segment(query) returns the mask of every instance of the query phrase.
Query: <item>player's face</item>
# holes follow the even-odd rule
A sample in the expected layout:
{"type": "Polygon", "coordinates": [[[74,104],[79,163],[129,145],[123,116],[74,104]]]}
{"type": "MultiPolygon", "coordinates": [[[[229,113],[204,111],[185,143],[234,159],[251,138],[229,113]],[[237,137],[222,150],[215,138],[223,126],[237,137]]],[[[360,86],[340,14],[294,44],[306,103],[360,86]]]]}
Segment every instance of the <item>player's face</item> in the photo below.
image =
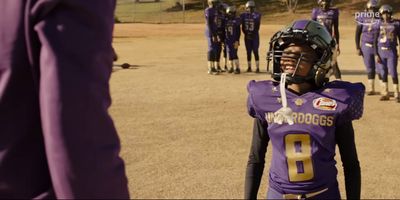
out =
{"type": "Polygon", "coordinates": [[[246,9],[248,12],[253,13],[255,9],[254,7],[250,6],[251,7],[247,7],[246,9]]]}
{"type": "Polygon", "coordinates": [[[209,7],[217,8],[218,6],[218,2],[216,1],[212,1],[210,2],[209,0],[209,7]]]}
{"type": "Polygon", "coordinates": [[[316,55],[313,49],[307,45],[303,45],[291,44],[286,48],[285,48],[282,55],[281,62],[280,61],[282,71],[289,74],[293,74],[301,76],[306,76],[309,72],[309,71],[314,64],[316,60],[316,55]]]}
{"type": "Polygon", "coordinates": [[[389,13],[385,12],[384,12],[382,16],[382,19],[385,21],[387,21],[391,19],[391,15],[389,13]]]}
{"type": "Polygon", "coordinates": [[[322,9],[326,10],[329,9],[330,5],[330,1],[322,1],[321,4],[322,9]]]}
{"type": "Polygon", "coordinates": [[[367,11],[370,12],[377,12],[378,10],[378,8],[374,7],[371,7],[367,8],[367,11]]]}

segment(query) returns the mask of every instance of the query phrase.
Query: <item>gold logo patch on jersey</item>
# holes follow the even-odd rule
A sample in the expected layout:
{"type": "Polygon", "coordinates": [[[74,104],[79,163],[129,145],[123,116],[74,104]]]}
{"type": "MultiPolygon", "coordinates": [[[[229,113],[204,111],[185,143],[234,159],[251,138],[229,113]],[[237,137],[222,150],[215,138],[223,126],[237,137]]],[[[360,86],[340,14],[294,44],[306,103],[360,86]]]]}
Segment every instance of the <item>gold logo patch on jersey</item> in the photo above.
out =
{"type": "Polygon", "coordinates": [[[297,98],[294,103],[295,103],[296,106],[302,106],[304,102],[304,100],[300,98],[297,98]]]}

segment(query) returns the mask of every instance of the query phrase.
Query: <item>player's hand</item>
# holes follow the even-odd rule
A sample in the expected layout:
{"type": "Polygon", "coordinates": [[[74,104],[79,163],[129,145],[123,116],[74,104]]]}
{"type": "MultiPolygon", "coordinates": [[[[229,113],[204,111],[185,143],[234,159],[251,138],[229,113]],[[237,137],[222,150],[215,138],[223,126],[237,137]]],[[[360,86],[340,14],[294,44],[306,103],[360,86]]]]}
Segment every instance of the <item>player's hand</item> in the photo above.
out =
{"type": "Polygon", "coordinates": [[[376,59],[377,63],[382,64],[382,60],[379,55],[376,55],[376,59]]]}
{"type": "Polygon", "coordinates": [[[339,56],[341,52],[340,49],[339,45],[338,44],[336,51],[337,49],[337,55],[339,56]]]}
{"type": "Polygon", "coordinates": [[[212,41],[215,43],[219,42],[218,41],[218,36],[214,35],[212,37],[212,41]]]}
{"type": "Polygon", "coordinates": [[[360,57],[361,56],[363,55],[361,49],[357,49],[357,53],[360,57]]]}
{"type": "Polygon", "coordinates": [[[252,33],[249,33],[244,37],[248,40],[252,40],[253,38],[253,37],[252,33]]]}
{"type": "Polygon", "coordinates": [[[236,41],[234,44],[234,48],[237,49],[238,49],[239,45],[240,47],[239,41],[236,41]]]}

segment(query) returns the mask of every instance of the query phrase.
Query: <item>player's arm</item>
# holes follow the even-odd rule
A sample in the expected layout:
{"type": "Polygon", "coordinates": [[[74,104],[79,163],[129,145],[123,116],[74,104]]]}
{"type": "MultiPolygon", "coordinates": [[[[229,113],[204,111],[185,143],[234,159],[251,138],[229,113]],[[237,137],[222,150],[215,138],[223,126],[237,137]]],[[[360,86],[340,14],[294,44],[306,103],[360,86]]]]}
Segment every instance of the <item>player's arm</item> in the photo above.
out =
{"type": "Polygon", "coordinates": [[[356,47],[358,54],[358,55],[362,55],[360,44],[361,35],[362,31],[362,27],[363,28],[361,24],[358,24],[356,28],[355,37],[356,47]]]}
{"type": "Polygon", "coordinates": [[[260,13],[259,17],[255,22],[255,32],[258,33],[260,28],[261,19],[261,15],[260,13]]]}
{"type": "MultiPolygon", "coordinates": [[[[380,57],[378,49],[378,41],[380,32],[381,31],[376,31],[374,34],[374,42],[375,54],[376,60],[378,63],[382,63],[381,57],[380,57]]],[[[379,24],[377,28],[379,29],[377,30],[379,30],[380,26],[379,28],[380,25],[379,24]]]]}
{"type": "Polygon", "coordinates": [[[339,12],[340,11],[336,10],[337,15],[336,16],[333,23],[334,27],[333,28],[333,32],[337,43],[338,53],[340,53],[339,42],[340,37],[339,28],[339,12]]]}
{"type": "Polygon", "coordinates": [[[312,11],[311,18],[312,20],[317,21],[317,10],[315,7],[312,11]]]}
{"type": "Polygon", "coordinates": [[[237,36],[236,40],[239,46],[240,42],[241,30],[241,25],[239,22],[236,27],[236,32],[238,33],[237,36]]]}
{"type": "Polygon", "coordinates": [[[208,10],[206,11],[207,27],[209,31],[209,37],[213,39],[213,41],[216,39],[217,35],[217,33],[215,29],[213,27],[215,26],[211,26],[215,23],[214,22],[213,18],[209,15],[208,10]]]}
{"type": "Polygon", "coordinates": [[[361,187],[361,172],[356,149],[354,135],[354,131],[353,126],[351,121],[344,123],[336,128],[335,137],[336,135],[336,141],[338,145],[343,167],[345,180],[346,196],[347,199],[360,199],[361,187]]]}
{"type": "Polygon", "coordinates": [[[37,36],[40,50],[39,60],[40,72],[40,92],[39,97],[41,105],[40,110],[42,120],[43,134],[48,165],[56,197],[62,199],[77,199],[82,198],[95,199],[99,198],[112,199],[129,199],[126,176],[123,161],[119,156],[120,145],[116,130],[108,111],[111,101],[109,90],[109,80],[112,69],[112,37],[115,0],[84,0],[61,0],[57,1],[30,1],[35,3],[30,11],[32,17],[28,24],[37,36]]]}
{"type": "Polygon", "coordinates": [[[240,16],[241,24],[241,29],[244,34],[246,34],[245,25],[245,18],[244,13],[240,16]]]}
{"type": "Polygon", "coordinates": [[[397,29],[397,36],[399,44],[398,47],[399,45],[398,49],[399,48],[397,55],[398,54],[397,56],[399,57],[400,49],[400,20],[398,20],[397,26],[398,24],[397,29]]]}
{"type": "Polygon", "coordinates": [[[263,173],[265,162],[265,155],[267,150],[267,146],[269,141],[269,138],[267,130],[268,125],[267,122],[259,120],[260,119],[255,118],[254,121],[253,134],[251,147],[248,161],[246,170],[245,185],[245,194],[244,199],[257,199],[257,195],[261,181],[263,173]]]}

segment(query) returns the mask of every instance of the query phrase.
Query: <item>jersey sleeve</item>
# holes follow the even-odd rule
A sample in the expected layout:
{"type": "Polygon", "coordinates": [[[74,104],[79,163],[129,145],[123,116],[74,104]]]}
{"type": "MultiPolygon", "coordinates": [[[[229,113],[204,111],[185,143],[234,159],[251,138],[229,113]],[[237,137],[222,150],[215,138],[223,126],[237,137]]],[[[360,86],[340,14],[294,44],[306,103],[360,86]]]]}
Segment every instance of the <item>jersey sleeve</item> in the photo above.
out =
{"type": "Polygon", "coordinates": [[[396,30],[397,38],[399,41],[400,43],[400,20],[396,20],[397,24],[396,22],[396,30]]]}
{"type": "Polygon", "coordinates": [[[253,99],[254,87],[255,81],[253,80],[248,83],[247,88],[248,93],[247,106],[248,113],[251,117],[256,118],[260,117],[259,116],[258,112],[257,114],[255,103],[253,99]]]}
{"type": "Polygon", "coordinates": [[[360,119],[363,115],[365,87],[362,83],[351,83],[351,85],[348,85],[346,89],[348,97],[346,101],[345,101],[348,105],[346,109],[342,112],[339,119],[338,120],[338,125],[343,124],[350,121],[360,119]]]}
{"type": "Polygon", "coordinates": [[[319,11],[315,8],[313,8],[311,16],[311,19],[315,21],[317,20],[317,13],[318,15],[317,11],[319,11]]]}
{"type": "Polygon", "coordinates": [[[261,20],[261,15],[259,12],[257,15],[257,18],[255,26],[255,30],[258,32],[260,28],[261,20]]]}
{"type": "Polygon", "coordinates": [[[339,9],[336,8],[334,14],[335,12],[335,19],[338,20],[339,18],[339,12],[340,14],[339,9]]]}

